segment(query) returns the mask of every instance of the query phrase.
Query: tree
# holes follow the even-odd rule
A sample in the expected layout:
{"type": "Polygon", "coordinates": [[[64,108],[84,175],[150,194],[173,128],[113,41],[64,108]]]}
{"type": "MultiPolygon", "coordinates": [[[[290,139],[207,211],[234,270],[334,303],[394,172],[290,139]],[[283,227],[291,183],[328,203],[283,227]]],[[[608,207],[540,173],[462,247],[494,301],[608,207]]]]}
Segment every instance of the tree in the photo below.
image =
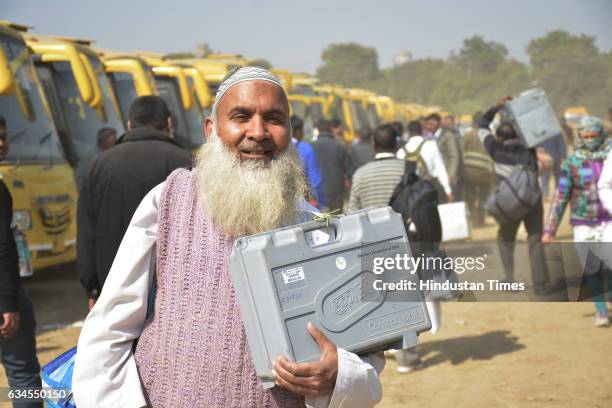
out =
{"type": "Polygon", "coordinates": [[[165,58],[170,59],[181,59],[194,58],[196,54],[189,52],[175,52],[173,53],[169,53],[164,56],[165,58]]]}
{"type": "Polygon", "coordinates": [[[397,101],[441,106],[446,110],[456,113],[469,113],[485,109],[505,95],[515,95],[536,85],[543,87],[556,110],[560,112],[570,106],[585,106],[592,114],[603,116],[612,105],[612,52],[602,53],[597,47],[594,38],[586,35],[572,35],[563,31],[553,31],[540,38],[533,39],[526,48],[530,61],[529,66],[509,57],[507,48],[502,44],[486,40],[480,35],[465,39],[462,48],[445,59],[419,59],[407,61],[379,71],[376,50],[355,43],[330,45],[322,53],[323,64],[317,73],[322,83],[335,83],[350,87],[362,87],[393,98],[397,101]]]}
{"type": "Polygon", "coordinates": [[[317,71],[318,78],[324,83],[335,83],[347,86],[362,86],[380,79],[380,73],[378,65],[378,58],[376,49],[371,47],[366,47],[356,43],[345,43],[343,44],[331,44],[323,51],[322,56],[323,64],[317,71]]]}
{"type": "Polygon", "coordinates": [[[495,73],[499,65],[505,61],[508,55],[508,49],[503,45],[499,43],[486,41],[480,36],[476,35],[463,41],[463,46],[456,55],[451,55],[450,62],[454,62],[464,69],[470,74],[487,73],[495,73]]]}
{"type": "Polygon", "coordinates": [[[609,77],[609,60],[605,54],[601,54],[595,43],[595,38],[584,35],[575,36],[563,31],[552,31],[543,37],[532,40],[528,45],[526,50],[533,68],[533,76],[536,80],[547,92],[555,108],[560,112],[568,106],[585,105],[588,110],[597,114],[602,114],[609,96],[612,92],[609,77]]]}

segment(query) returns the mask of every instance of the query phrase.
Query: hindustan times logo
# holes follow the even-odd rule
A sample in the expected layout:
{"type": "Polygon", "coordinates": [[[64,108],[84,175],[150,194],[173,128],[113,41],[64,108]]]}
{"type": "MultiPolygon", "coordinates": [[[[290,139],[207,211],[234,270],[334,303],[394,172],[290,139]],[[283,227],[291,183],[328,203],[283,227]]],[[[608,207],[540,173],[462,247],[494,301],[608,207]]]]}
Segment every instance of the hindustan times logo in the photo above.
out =
{"type": "Polygon", "coordinates": [[[397,254],[393,257],[377,257],[373,259],[372,273],[381,274],[388,270],[406,270],[413,274],[420,270],[452,270],[459,274],[469,271],[481,271],[485,269],[485,262],[486,255],[479,257],[454,257],[428,256],[422,255],[418,257],[412,257],[407,254],[397,254]]]}

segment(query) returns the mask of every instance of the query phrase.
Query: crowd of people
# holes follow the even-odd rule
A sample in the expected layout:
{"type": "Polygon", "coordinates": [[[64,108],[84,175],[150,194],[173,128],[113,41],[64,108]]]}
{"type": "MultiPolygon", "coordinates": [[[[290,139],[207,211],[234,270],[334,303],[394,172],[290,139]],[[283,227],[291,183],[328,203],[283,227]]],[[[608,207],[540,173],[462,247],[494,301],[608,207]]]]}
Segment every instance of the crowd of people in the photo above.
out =
{"type": "MultiPolygon", "coordinates": [[[[520,164],[543,176],[540,200],[521,218],[499,223],[498,242],[507,282],[514,281],[514,245],[521,222],[527,230],[534,292],[546,295],[549,281],[541,242],[553,240],[569,201],[574,241],[596,243],[612,241],[612,160],[607,160],[611,147],[602,119],[583,117],[574,137],[573,130],[563,123],[564,134],[536,148],[524,148],[512,123],[503,121],[491,126],[506,99],[484,112],[474,114],[472,127],[461,133],[450,115],[443,118],[435,113],[403,125],[399,121],[359,130],[354,144],[347,148],[340,120],[319,119],[314,142],[303,142],[303,118],[289,115],[288,99],[278,80],[265,70],[246,66],[228,75],[219,88],[211,113],[204,123],[206,142],[194,161],[190,153],[178,147],[172,138],[172,116],[163,99],[156,96],[139,97],[131,106],[127,133],[118,138],[109,128],[98,135],[100,153],[90,161],[81,181],[78,209],[78,271],[91,308],[79,339],[73,386],[77,406],[260,406],[371,407],[381,399],[380,373],[386,363],[381,353],[358,355],[336,347],[319,329],[310,324],[307,329],[322,350],[319,362],[297,363],[281,358],[274,362],[276,388],[263,389],[256,378],[229,273],[229,255],[235,238],[311,219],[315,211],[354,210],[387,205],[411,161],[418,176],[434,184],[439,204],[467,200],[474,227],[486,225],[485,201],[498,183],[509,175],[509,169],[520,164]],[[552,174],[556,193],[546,219],[543,204],[549,193],[552,174]]],[[[11,385],[40,386],[35,350],[34,319],[29,299],[19,283],[18,257],[10,223],[12,212],[10,194],[0,179],[0,304],[2,315],[0,349],[11,385]]],[[[610,324],[603,288],[608,268],[578,251],[594,296],[597,326],[610,324]]],[[[396,356],[402,373],[421,366],[416,350],[402,350],[396,356]]],[[[0,161],[7,154],[6,126],[0,120],[0,161]]]]}

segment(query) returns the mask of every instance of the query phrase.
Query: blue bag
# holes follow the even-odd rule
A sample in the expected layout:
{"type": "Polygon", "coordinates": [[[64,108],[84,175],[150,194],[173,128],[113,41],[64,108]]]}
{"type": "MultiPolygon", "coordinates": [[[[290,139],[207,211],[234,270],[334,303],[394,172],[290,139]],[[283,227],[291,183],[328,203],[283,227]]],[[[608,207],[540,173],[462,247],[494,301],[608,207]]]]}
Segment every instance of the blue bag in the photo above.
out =
{"type": "MultiPolygon", "coordinates": [[[[42,367],[42,379],[43,387],[48,387],[57,390],[65,390],[66,394],[64,398],[50,399],[46,399],[47,408],[76,408],[72,392],[72,378],[77,349],[78,348],[74,347],[53,360],[46,365],[42,367]]],[[[156,258],[156,248],[154,245],[150,269],[153,273],[153,278],[147,301],[147,310],[146,321],[150,318],[153,313],[157,288],[155,256],[156,258]]]]}
{"type": "Polygon", "coordinates": [[[66,394],[64,398],[50,399],[46,399],[47,407],[52,408],[76,408],[72,393],[72,378],[75,358],[76,356],[76,346],[61,355],[46,365],[42,367],[42,379],[43,387],[48,387],[57,390],[66,390],[66,394]]]}

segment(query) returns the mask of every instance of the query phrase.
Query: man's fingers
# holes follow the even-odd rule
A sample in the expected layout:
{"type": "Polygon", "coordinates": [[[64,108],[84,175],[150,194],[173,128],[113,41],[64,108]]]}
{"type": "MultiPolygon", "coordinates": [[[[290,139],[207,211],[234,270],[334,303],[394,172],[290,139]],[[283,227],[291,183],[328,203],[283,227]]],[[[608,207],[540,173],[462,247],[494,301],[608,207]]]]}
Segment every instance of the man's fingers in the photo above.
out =
{"type": "Polygon", "coordinates": [[[12,337],[12,336],[16,330],[15,331],[16,327],[14,320],[10,320],[9,322],[8,320],[6,327],[2,329],[0,329],[0,334],[1,332],[3,336],[7,338],[12,337]]]}
{"type": "Polygon", "coordinates": [[[12,325],[11,325],[9,329],[6,331],[5,336],[6,338],[10,338],[14,336],[16,334],[17,330],[17,326],[14,324],[12,325]]]}
{"type": "Polygon", "coordinates": [[[294,384],[289,382],[283,378],[278,374],[275,377],[275,383],[280,386],[296,394],[304,396],[315,396],[319,394],[313,389],[310,389],[303,386],[294,384]]]}
{"type": "Polygon", "coordinates": [[[282,357],[277,360],[278,365],[288,372],[297,377],[308,377],[315,376],[318,372],[318,363],[298,363],[292,362],[283,357],[282,357]]]}
{"type": "Polygon", "coordinates": [[[274,370],[278,376],[282,377],[286,381],[293,384],[303,386],[307,388],[313,387],[313,382],[317,379],[312,376],[298,376],[287,370],[280,364],[279,360],[277,360],[274,366],[274,370]]]}
{"type": "Polygon", "coordinates": [[[4,323],[0,327],[0,331],[3,331],[7,329],[12,322],[13,318],[12,319],[12,314],[8,313],[5,313],[2,315],[4,323]]]}
{"type": "Polygon", "coordinates": [[[322,352],[323,351],[330,346],[335,349],[335,345],[326,337],[324,333],[319,330],[313,323],[309,322],[307,325],[307,329],[311,335],[319,345],[322,352]]]}

